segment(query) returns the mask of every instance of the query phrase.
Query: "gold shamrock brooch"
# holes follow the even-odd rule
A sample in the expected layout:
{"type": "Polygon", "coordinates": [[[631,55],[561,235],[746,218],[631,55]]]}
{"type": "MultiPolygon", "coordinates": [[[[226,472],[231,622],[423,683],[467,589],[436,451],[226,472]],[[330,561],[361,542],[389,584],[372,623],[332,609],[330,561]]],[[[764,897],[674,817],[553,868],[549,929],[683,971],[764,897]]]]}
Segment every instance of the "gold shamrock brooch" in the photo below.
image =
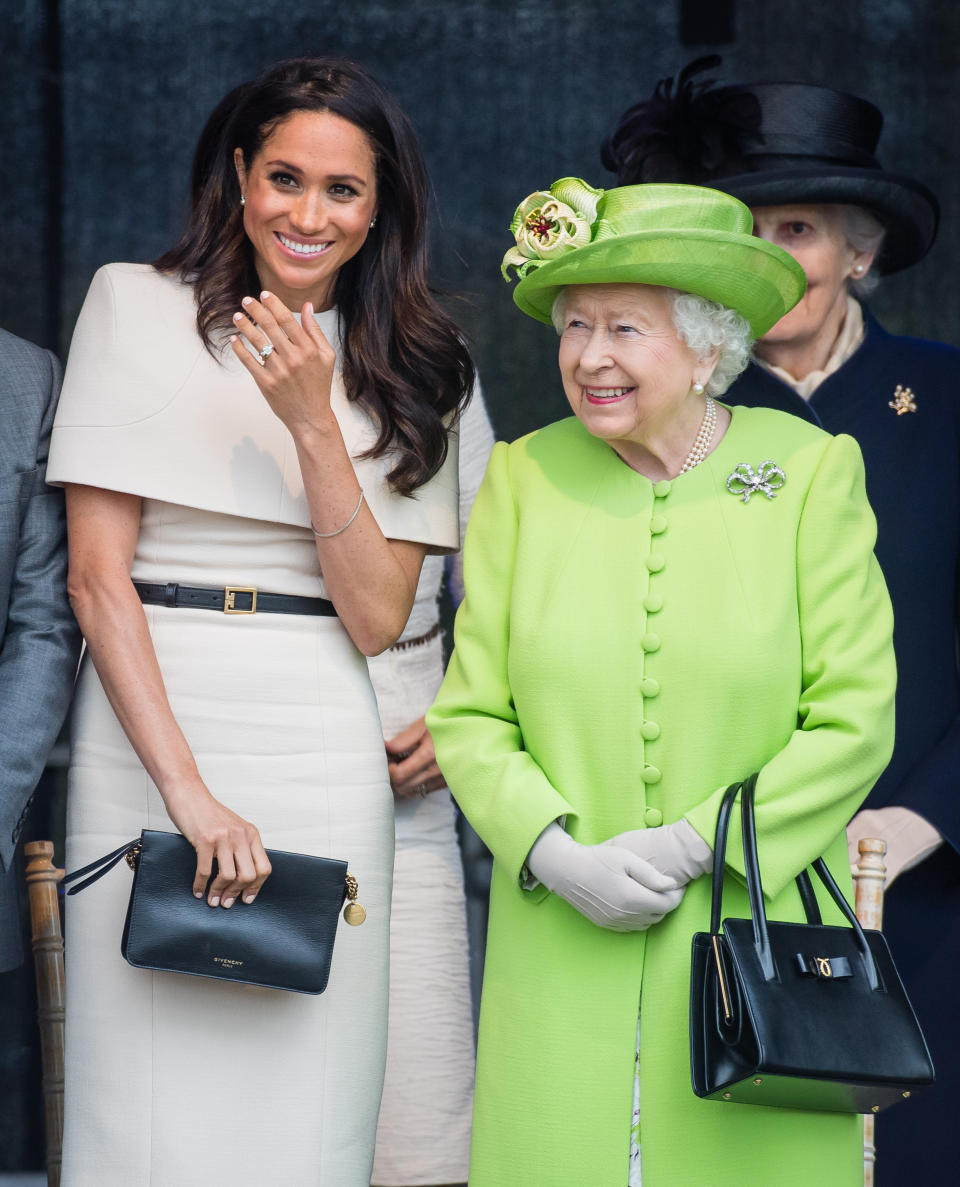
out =
{"type": "Polygon", "coordinates": [[[888,402],[888,407],[894,409],[898,417],[908,412],[917,412],[917,406],[912,389],[898,384],[895,389],[894,395],[894,399],[888,402]]]}

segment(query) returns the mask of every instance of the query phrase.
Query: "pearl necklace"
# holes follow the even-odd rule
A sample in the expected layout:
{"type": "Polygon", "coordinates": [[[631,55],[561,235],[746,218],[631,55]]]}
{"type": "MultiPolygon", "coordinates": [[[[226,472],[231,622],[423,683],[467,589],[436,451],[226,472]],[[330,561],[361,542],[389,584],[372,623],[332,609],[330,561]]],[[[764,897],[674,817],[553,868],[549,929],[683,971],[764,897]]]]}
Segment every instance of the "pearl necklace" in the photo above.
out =
{"type": "Polygon", "coordinates": [[[705,412],[695,439],[691,448],[678,473],[682,474],[689,471],[701,463],[709,452],[709,447],[715,431],[717,419],[717,405],[712,397],[707,396],[705,412]]]}

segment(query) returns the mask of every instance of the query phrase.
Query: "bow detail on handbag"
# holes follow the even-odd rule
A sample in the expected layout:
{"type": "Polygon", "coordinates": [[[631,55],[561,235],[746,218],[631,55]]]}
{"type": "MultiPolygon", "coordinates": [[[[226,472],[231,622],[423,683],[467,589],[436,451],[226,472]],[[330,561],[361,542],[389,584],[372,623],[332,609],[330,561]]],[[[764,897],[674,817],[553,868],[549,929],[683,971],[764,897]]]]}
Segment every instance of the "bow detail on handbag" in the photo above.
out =
{"type": "Polygon", "coordinates": [[[847,957],[843,956],[808,956],[797,952],[796,959],[798,970],[802,975],[811,975],[817,977],[836,980],[853,976],[853,970],[847,957]]]}

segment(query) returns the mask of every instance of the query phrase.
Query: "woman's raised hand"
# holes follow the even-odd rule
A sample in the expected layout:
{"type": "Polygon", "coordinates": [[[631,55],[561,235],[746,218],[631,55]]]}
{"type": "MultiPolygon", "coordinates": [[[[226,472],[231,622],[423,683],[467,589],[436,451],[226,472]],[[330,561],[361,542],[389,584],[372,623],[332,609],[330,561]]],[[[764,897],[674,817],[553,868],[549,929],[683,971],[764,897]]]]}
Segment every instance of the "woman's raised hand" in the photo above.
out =
{"type": "Polygon", "coordinates": [[[315,322],[312,303],[308,302],[303,305],[300,324],[279,298],[268,292],[262,292],[259,300],[249,297],[242,299],[243,310],[233,315],[238,334],[230,338],[234,353],[254,379],[273,411],[295,437],[300,430],[327,427],[331,416],[330,393],[337,355],[315,322]],[[244,343],[243,338],[251,344],[253,351],[244,343]]]}
{"type": "Polygon", "coordinates": [[[230,908],[240,896],[244,903],[252,904],[271,871],[271,865],[256,827],[216,800],[203,783],[192,785],[180,795],[168,794],[166,798],[167,811],[173,823],[194,847],[197,853],[197,865],[193,889],[194,897],[201,898],[206,893],[209,906],[230,908]],[[217,876],[210,883],[214,859],[217,864],[217,876]]]}

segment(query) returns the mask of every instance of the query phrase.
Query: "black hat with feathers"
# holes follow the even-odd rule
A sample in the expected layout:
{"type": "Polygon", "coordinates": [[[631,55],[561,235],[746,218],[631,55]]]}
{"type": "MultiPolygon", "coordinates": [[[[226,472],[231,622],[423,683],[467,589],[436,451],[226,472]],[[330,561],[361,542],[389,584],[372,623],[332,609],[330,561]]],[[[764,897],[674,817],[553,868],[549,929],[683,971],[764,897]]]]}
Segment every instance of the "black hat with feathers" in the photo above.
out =
{"type": "Polygon", "coordinates": [[[773,82],[719,87],[713,78],[697,79],[697,75],[720,66],[720,56],[713,55],[692,61],[676,77],[659,80],[651,97],[627,109],[601,147],[603,166],[617,174],[620,185],[667,181],[713,186],[753,206],[823,203],[854,204],[870,209],[881,221],[888,232],[876,268],[883,273],[892,273],[922,259],[935,241],[940,209],[932,191],[914,179],[884,171],[875,156],[884,118],[876,106],[854,95],[810,84],[773,82]]]}

